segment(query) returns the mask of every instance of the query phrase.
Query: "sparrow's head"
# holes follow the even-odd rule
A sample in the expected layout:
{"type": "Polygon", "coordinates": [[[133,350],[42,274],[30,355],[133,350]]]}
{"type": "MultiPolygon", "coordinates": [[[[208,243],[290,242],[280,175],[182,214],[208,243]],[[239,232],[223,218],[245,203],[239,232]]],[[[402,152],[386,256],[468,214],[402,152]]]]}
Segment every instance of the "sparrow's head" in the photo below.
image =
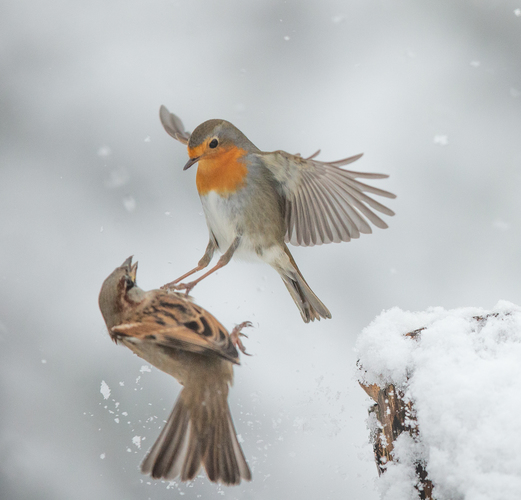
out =
{"type": "Polygon", "coordinates": [[[132,255],[119,267],[114,270],[106,279],[103,284],[99,296],[99,306],[102,314],[110,333],[112,327],[122,323],[127,313],[140,301],[139,298],[144,292],[136,286],[136,277],[138,262],[132,263],[132,255]]]}

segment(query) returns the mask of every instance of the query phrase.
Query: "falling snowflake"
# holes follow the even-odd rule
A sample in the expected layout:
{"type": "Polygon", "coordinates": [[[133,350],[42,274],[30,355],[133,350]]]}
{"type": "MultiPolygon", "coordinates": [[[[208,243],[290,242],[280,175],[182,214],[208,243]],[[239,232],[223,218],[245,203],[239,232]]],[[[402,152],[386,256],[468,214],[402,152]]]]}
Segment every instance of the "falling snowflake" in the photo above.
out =
{"type": "Polygon", "coordinates": [[[433,139],[434,144],[436,144],[442,146],[446,146],[448,143],[448,136],[444,135],[435,135],[433,139]]]}
{"type": "Polygon", "coordinates": [[[100,392],[103,396],[105,400],[109,398],[110,397],[111,391],[109,387],[105,381],[103,380],[102,379],[100,390],[100,392]]]}

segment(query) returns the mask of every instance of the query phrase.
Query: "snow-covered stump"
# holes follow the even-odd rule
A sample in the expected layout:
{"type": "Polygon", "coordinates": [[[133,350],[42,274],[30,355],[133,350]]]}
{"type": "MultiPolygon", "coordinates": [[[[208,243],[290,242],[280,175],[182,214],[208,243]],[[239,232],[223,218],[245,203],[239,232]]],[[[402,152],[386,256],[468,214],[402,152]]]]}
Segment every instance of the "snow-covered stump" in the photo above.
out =
{"type": "Polygon", "coordinates": [[[378,484],[383,500],[430,499],[501,500],[521,498],[521,419],[517,418],[521,410],[521,307],[502,301],[491,312],[471,307],[447,311],[441,308],[434,308],[418,313],[405,312],[395,308],[383,313],[364,330],[357,341],[359,360],[359,382],[374,402],[370,408],[368,421],[379,475],[378,484]]]}

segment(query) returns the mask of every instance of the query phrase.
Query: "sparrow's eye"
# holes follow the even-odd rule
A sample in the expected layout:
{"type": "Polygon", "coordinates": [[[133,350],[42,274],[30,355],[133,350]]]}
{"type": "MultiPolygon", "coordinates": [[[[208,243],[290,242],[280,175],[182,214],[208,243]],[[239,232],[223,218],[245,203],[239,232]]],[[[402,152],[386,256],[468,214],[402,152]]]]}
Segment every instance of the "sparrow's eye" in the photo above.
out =
{"type": "Polygon", "coordinates": [[[213,149],[217,147],[218,143],[218,140],[214,138],[209,144],[209,147],[213,149]]]}
{"type": "Polygon", "coordinates": [[[128,276],[125,277],[125,282],[127,291],[134,287],[135,286],[135,282],[128,276]]]}

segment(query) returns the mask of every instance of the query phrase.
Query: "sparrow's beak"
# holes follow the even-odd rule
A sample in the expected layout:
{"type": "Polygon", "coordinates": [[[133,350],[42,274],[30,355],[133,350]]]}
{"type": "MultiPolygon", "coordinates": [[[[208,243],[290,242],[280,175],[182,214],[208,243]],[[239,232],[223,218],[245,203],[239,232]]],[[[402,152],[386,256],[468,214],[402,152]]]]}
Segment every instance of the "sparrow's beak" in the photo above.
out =
{"type": "Polygon", "coordinates": [[[136,276],[137,272],[138,262],[135,262],[131,267],[129,275],[133,282],[135,283],[136,281],[136,276]]]}
{"type": "Polygon", "coordinates": [[[133,256],[131,256],[125,260],[121,267],[122,268],[130,269],[129,270],[128,274],[134,283],[136,282],[136,276],[137,272],[138,262],[133,263],[132,265],[132,260],[133,256]]]}
{"type": "Polygon", "coordinates": [[[132,263],[132,260],[133,256],[130,256],[130,257],[126,259],[120,267],[129,267],[129,269],[132,263]]]}
{"type": "Polygon", "coordinates": [[[183,170],[186,170],[196,163],[198,162],[201,157],[202,156],[197,156],[199,157],[190,158],[184,167],[183,170]]]}

